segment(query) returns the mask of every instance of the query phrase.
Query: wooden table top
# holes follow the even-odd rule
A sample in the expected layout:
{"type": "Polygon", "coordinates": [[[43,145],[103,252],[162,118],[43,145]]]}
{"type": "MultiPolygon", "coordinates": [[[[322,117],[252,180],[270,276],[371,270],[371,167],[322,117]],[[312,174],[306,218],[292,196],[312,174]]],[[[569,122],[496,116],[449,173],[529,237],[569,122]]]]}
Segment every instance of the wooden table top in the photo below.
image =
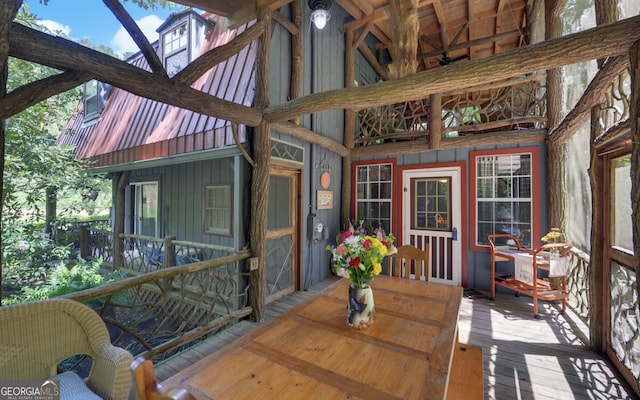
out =
{"type": "Polygon", "coordinates": [[[253,400],[274,399],[445,399],[454,346],[457,342],[457,321],[463,288],[396,278],[377,276],[371,284],[374,292],[376,311],[374,322],[368,329],[359,331],[347,326],[348,280],[341,279],[320,293],[265,324],[221,350],[209,356],[164,382],[163,387],[183,387],[200,399],[249,399],[253,400]]]}

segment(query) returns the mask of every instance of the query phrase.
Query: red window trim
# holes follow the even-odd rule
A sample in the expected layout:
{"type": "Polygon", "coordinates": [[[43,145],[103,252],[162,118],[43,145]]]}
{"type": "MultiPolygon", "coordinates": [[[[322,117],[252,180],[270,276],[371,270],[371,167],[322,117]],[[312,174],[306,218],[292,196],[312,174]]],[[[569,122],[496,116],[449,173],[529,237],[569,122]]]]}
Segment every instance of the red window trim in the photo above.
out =
{"type": "Polygon", "coordinates": [[[357,205],[357,194],[356,175],[357,167],[367,165],[392,164],[391,183],[392,188],[391,201],[391,229],[394,234],[396,234],[397,226],[396,216],[393,212],[395,209],[396,197],[396,193],[394,189],[397,181],[398,168],[397,167],[397,159],[381,159],[377,160],[371,160],[355,162],[352,163],[352,168],[351,172],[352,176],[351,181],[351,220],[355,221],[357,217],[356,213],[357,205]]]}
{"type": "Polygon", "coordinates": [[[540,148],[536,146],[525,147],[491,150],[471,151],[469,154],[470,172],[470,195],[469,199],[470,213],[470,248],[472,251],[489,252],[489,245],[483,246],[477,245],[477,227],[476,170],[476,157],[512,154],[519,154],[530,153],[532,160],[532,181],[531,185],[532,195],[532,246],[534,246],[536,238],[541,237],[540,232],[540,209],[541,205],[540,200],[540,148]]]}

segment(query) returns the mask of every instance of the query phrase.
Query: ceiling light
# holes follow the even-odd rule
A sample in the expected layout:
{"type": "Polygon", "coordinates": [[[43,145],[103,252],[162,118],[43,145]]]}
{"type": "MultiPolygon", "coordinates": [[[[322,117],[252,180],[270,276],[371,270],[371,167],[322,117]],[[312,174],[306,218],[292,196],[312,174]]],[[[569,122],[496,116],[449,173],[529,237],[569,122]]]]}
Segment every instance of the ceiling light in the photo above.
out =
{"type": "Polygon", "coordinates": [[[311,10],[312,10],[310,18],[316,28],[320,30],[324,28],[331,17],[329,10],[331,6],[331,0],[309,0],[308,4],[311,10]]]}

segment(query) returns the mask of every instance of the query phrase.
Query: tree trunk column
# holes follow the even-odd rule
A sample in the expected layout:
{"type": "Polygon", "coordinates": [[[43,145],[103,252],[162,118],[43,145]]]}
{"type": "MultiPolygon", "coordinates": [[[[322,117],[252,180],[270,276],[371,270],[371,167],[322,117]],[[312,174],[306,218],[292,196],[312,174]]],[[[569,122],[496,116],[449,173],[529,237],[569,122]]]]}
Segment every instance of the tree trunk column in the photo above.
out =
{"type": "MultiPolygon", "coordinates": [[[[251,291],[250,302],[253,309],[251,316],[252,321],[263,321],[265,313],[266,292],[266,259],[267,255],[266,246],[267,207],[269,188],[270,162],[271,143],[270,138],[270,124],[263,120],[260,124],[254,137],[254,145],[253,149],[255,165],[252,173],[251,196],[250,244],[253,254],[257,259],[257,268],[250,271],[250,287],[251,291]]],[[[271,23],[271,11],[267,8],[261,8],[259,12],[259,20],[264,22],[265,29],[260,39],[256,66],[257,70],[256,95],[257,107],[261,110],[269,106],[269,75],[270,53],[271,23]]]]}
{"type": "MultiPolygon", "coordinates": [[[[547,179],[549,204],[548,213],[548,228],[555,227],[566,233],[568,229],[567,225],[566,208],[567,191],[566,176],[567,150],[566,143],[556,143],[546,140],[547,154],[547,179]]],[[[546,91],[547,113],[547,132],[549,133],[561,123],[563,116],[564,101],[563,68],[547,69],[546,91]]],[[[547,40],[562,36],[562,13],[566,5],[566,0],[545,0],[545,36],[547,40]]]]}
{"type": "MultiPolygon", "coordinates": [[[[351,151],[353,149],[356,130],[356,122],[355,113],[353,109],[346,108],[344,112],[344,125],[343,144],[350,153],[342,158],[342,172],[341,203],[341,221],[342,227],[345,227],[350,217],[351,197],[352,188],[351,179],[351,166],[352,162],[351,151]]],[[[345,31],[345,87],[354,87],[355,75],[355,53],[354,42],[355,38],[353,29],[345,31]]]]}

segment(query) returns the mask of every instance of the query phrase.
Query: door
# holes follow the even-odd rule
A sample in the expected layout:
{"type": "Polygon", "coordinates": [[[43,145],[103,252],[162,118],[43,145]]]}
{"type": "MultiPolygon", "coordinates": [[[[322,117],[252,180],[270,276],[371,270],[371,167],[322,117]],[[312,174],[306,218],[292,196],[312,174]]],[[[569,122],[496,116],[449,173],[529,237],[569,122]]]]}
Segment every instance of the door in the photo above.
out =
{"type": "Polygon", "coordinates": [[[133,189],[134,205],[133,232],[136,234],[153,237],[159,237],[158,210],[158,182],[141,182],[132,184],[133,189]]]}
{"type": "Polygon", "coordinates": [[[428,248],[431,273],[429,281],[459,286],[461,282],[461,239],[462,235],[461,226],[461,174],[460,167],[449,167],[445,168],[428,168],[403,172],[403,188],[402,193],[403,215],[402,239],[403,244],[410,244],[422,249],[428,248]]]}
{"type": "Polygon", "coordinates": [[[274,167],[271,172],[267,211],[267,252],[266,267],[267,293],[266,302],[268,303],[296,290],[300,275],[299,258],[299,209],[297,200],[300,194],[298,171],[274,167]]]}

